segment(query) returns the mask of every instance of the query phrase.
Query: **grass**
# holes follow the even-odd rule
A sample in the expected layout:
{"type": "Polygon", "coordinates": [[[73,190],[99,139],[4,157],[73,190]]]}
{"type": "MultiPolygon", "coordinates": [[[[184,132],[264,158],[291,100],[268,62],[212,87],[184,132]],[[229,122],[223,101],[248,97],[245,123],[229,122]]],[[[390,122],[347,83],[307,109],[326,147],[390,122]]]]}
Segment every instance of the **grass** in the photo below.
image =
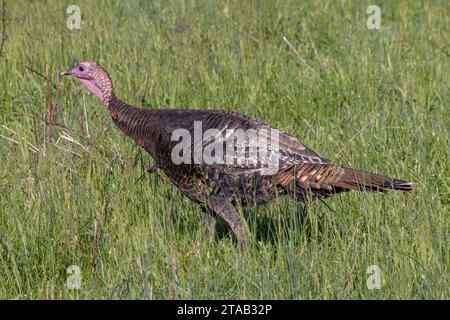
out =
{"type": "Polygon", "coordinates": [[[81,6],[82,22],[80,31],[66,28],[66,5],[58,1],[8,1],[6,38],[0,68],[0,298],[15,299],[175,299],[241,299],[449,299],[449,105],[450,99],[448,30],[450,30],[449,1],[377,1],[382,13],[382,30],[368,30],[366,25],[368,1],[76,1],[69,3],[81,6]],[[248,209],[245,213],[252,234],[251,249],[244,257],[223,223],[219,225],[220,237],[213,243],[203,243],[199,208],[177,190],[162,173],[146,174],[151,158],[115,128],[103,106],[74,79],[63,79],[57,102],[57,72],[71,66],[74,60],[96,60],[111,73],[117,94],[132,105],[161,108],[214,108],[236,111],[261,119],[289,132],[316,151],[335,162],[414,181],[416,187],[412,193],[391,192],[384,195],[350,193],[324,200],[331,210],[319,200],[303,206],[283,197],[275,205],[248,209]],[[67,267],[77,265],[82,275],[80,290],[66,289],[67,267]],[[369,290],[366,284],[368,266],[375,265],[381,269],[381,289],[369,290]],[[50,85],[30,68],[47,77],[50,85]],[[50,118],[50,96],[54,107],[50,118]]]}

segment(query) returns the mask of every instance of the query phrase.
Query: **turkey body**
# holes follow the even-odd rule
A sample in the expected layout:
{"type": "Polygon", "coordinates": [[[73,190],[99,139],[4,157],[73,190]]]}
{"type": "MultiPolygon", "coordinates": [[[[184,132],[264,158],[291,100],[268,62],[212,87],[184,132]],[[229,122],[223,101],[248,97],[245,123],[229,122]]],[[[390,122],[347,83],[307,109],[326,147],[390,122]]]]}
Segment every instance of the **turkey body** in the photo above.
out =
{"type": "MultiPolygon", "coordinates": [[[[245,249],[247,236],[246,228],[235,208],[237,204],[248,206],[272,201],[279,195],[290,194],[296,201],[305,201],[310,198],[331,196],[336,193],[353,190],[377,191],[382,192],[388,189],[411,190],[411,183],[364,171],[335,165],[289,135],[259,120],[251,119],[237,113],[212,110],[172,109],[143,109],[130,106],[114,97],[108,106],[109,113],[117,126],[152,156],[155,167],[163,171],[167,176],[185,195],[226,220],[245,249]],[[247,153],[234,155],[234,163],[195,163],[192,156],[189,162],[176,164],[173,160],[172,150],[181,142],[173,138],[175,130],[184,129],[193,139],[186,142],[191,150],[196,151],[195,122],[200,123],[202,132],[206,132],[210,129],[216,130],[216,135],[211,144],[223,144],[223,150],[231,137],[227,137],[227,130],[235,131],[241,129],[246,132],[253,130],[258,138],[263,133],[267,139],[266,149],[276,156],[276,169],[267,174],[267,167],[257,161],[258,154],[244,148],[247,153]],[[256,161],[251,164],[244,161],[239,162],[240,157],[256,161]],[[272,135],[267,135],[267,131],[277,132],[276,141],[272,135]]],[[[201,152],[209,145],[200,137],[201,152]]]]}

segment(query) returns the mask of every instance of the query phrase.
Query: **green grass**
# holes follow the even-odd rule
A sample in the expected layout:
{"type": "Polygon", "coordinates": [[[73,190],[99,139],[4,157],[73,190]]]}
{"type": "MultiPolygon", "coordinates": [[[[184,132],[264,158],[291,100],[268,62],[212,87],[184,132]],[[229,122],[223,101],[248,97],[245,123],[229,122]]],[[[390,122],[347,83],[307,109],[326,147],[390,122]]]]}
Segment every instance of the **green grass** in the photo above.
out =
{"type": "Polygon", "coordinates": [[[374,1],[112,1],[94,2],[77,0],[63,4],[58,1],[8,1],[7,40],[0,63],[0,298],[27,299],[125,298],[140,299],[178,298],[321,299],[449,299],[449,109],[450,105],[449,56],[450,7],[448,1],[377,1],[382,13],[382,30],[366,29],[367,6],[374,1]],[[25,68],[29,67],[45,75],[46,65],[53,84],[57,84],[57,72],[70,66],[74,60],[96,60],[110,72],[118,95],[132,105],[161,108],[214,108],[236,111],[265,121],[289,132],[322,155],[339,163],[414,181],[416,187],[412,193],[391,192],[384,195],[349,193],[326,200],[332,211],[319,200],[304,206],[285,198],[272,205],[245,211],[252,236],[250,250],[244,257],[223,223],[219,225],[220,237],[213,243],[203,243],[199,208],[177,190],[162,173],[146,174],[151,158],[114,127],[104,107],[74,79],[63,79],[56,121],[68,128],[52,126],[53,143],[48,141],[50,127],[41,119],[49,116],[49,93],[44,79],[25,68]],[[81,30],[66,29],[66,5],[79,4],[82,15],[81,30]],[[65,289],[68,266],[79,265],[82,275],[80,291],[65,289]],[[366,283],[368,266],[378,265],[382,273],[380,290],[368,290],[366,283]],[[101,222],[98,243],[94,244],[94,218],[101,222]],[[296,49],[290,49],[283,37],[296,49]]]}

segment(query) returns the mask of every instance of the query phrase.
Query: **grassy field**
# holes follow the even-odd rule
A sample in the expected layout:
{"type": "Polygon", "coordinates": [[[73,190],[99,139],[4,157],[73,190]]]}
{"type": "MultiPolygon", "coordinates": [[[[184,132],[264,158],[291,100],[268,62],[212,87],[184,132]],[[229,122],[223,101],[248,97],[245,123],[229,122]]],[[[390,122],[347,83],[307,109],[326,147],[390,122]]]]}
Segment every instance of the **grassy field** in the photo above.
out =
{"type": "Polygon", "coordinates": [[[75,1],[64,3],[57,1],[6,1],[6,38],[0,64],[0,298],[17,299],[157,299],[192,298],[199,299],[258,298],[277,299],[449,299],[449,149],[450,105],[449,56],[450,4],[446,1],[75,1]],[[177,190],[161,172],[150,175],[144,170],[153,160],[115,128],[104,107],[75,80],[63,78],[58,99],[58,72],[71,66],[74,61],[93,60],[105,67],[113,77],[117,95],[130,104],[151,108],[207,108],[231,110],[264,120],[290,133],[322,155],[339,163],[414,181],[416,187],[412,193],[391,192],[385,195],[350,193],[302,206],[285,197],[274,204],[244,211],[252,235],[250,252],[243,256],[224,223],[219,224],[217,240],[211,244],[203,241],[199,208],[177,190]],[[368,4],[381,6],[381,30],[369,30],[366,25],[368,4]],[[81,10],[81,28],[77,31],[66,28],[68,4],[77,4],[81,10]],[[79,290],[66,288],[69,266],[77,266],[82,276],[79,290]],[[381,289],[369,289],[366,283],[373,265],[381,270],[381,289]]]}

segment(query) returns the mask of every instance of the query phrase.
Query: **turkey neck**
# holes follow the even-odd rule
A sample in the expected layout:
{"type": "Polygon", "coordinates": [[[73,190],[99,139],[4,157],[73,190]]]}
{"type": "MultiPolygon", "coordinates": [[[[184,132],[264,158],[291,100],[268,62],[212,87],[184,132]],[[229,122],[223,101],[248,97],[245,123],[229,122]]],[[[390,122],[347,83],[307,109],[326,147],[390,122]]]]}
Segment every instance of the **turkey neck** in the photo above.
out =
{"type": "Polygon", "coordinates": [[[158,110],[152,109],[143,109],[132,106],[120,100],[120,99],[113,95],[105,104],[106,104],[108,111],[113,121],[122,131],[150,153],[153,157],[155,154],[156,126],[157,114],[158,110]]]}

